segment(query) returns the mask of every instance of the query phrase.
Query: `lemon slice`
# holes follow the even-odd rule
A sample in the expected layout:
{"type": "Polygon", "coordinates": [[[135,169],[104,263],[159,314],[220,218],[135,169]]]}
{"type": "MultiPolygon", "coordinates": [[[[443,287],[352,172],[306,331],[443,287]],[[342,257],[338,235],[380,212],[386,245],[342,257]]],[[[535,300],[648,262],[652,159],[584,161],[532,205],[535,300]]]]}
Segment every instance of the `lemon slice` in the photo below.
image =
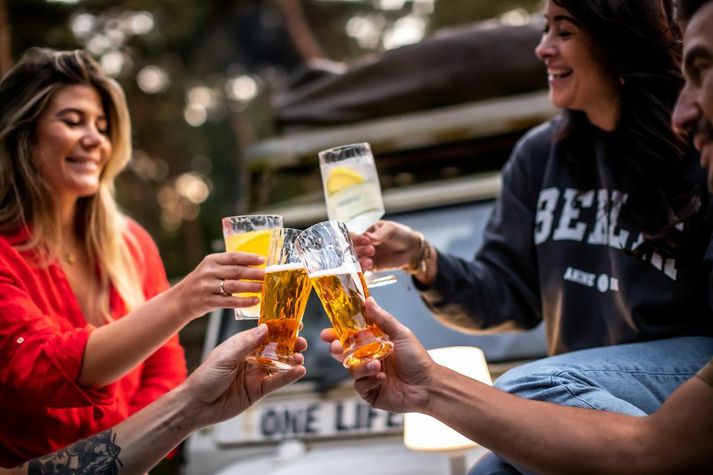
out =
{"type": "MultiPolygon", "coordinates": [[[[243,252],[257,254],[266,258],[268,256],[272,230],[264,230],[240,233],[228,236],[226,239],[226,250],[230,252],[243,252]]],[[[240,297],[261,297],[259,292],[244,292],[233,294],[240,297]]],[[[259,314],[260,303],[252,307],[244,308],[242,310],[256,315],[259,314]]],[[[253,267],[264,268],[266,263],[253,267]]]]}
{"type": "Polygon", "coordinates": [[[330,195],[356,185],[363,183],[365,180],[363,176],[354,170],[344,167],[334,167],[330,172],[326,182],[327,191],[330,195]]]}
{"type": "Polygon", "coordinates": [[[268,254],[272,230],[262,230],[261,231],[257,231],[241,233],[229,236],[226,240],[226,249],[231,252],[242,252],[258,254],[264,257],[268,254]]]}

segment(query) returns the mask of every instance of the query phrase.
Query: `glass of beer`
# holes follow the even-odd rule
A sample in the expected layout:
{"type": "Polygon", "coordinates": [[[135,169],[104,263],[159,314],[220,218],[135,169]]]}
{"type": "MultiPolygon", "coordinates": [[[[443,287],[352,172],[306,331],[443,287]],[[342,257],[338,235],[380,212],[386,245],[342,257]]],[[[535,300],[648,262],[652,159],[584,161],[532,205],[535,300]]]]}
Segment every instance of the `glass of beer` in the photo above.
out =
{"type": "Polygon", "coordinates": [[[345,224],[338,221],[325,221],[308,228],[298,236],[296,245],[313,286],[344,349],[343,358],[343,365],[348,368],[356,364],[375,359],[382,359],[391,353],[394,345],[379,328],[368,320],[365,309],[365,301],[369,294],[363,275],[345,224]]]}
{"type": "MultiPolygon", "coordinates": [[[[381,218],[385,212],[377,170],[369,143],[356,143],[319,151],[320,168],[328,217],[330,220],[343,221],[351,232],[361,234],[381,218]]],[[[368,287],[376,287],[396,283],[396,275],[376,275],[368,271],[365,276],[368,287]]]]}
{"type": "Polygon", "coordinates": [[[266,323],[269,329],[265,342],[248,355],[247,361],[256,365],[261,365],[276,371],[285,371],[295,365],[294,356],[294,347],[311,288],[311,283],[295,246],[295,241],[301,230],[282,227],[274,232],[267,260],[266,272],[261,301],[259,324],[266,323]]]}
{"type": "MultiPolygon", "coordinates": [[[[257,254],[267,258],[273,230],[283,228],[283,217],[275,215],[245,215],[222,218],[222,225],[226,251],[231,252],[241,252],[257,254]]],[[[235,318],[239,320],[248,319],[258,319],[260,310],[260,303],[253,306],[242,308],[235,308],[235,318]]],[[[259,297],[260,293],[245,292],[233,294],[238,297],[259,297]]]]}

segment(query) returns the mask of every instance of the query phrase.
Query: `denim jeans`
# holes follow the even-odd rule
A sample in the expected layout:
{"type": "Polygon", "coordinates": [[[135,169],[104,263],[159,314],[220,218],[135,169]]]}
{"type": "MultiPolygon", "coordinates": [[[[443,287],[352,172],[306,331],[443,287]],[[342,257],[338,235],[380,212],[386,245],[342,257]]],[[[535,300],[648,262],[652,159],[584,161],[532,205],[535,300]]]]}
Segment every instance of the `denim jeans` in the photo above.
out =
{"type": "MultiPolygon", "coordinates": [[[[576,351],[547,358],[517,367],[505,373],[497,379],[495,386],[512,394],[528,399],[551,402],[562,405],[621,413],[636,416],[642,416],[653,413],[673,391],[690,378],[713,357],[713,337],[680,337],[664,340],[620,345],[576,351]]],[[[527,473],[522,470],[517,470],[494,454],[488,454],[470,471],[468,475],[485,475],[527,473]]]]}

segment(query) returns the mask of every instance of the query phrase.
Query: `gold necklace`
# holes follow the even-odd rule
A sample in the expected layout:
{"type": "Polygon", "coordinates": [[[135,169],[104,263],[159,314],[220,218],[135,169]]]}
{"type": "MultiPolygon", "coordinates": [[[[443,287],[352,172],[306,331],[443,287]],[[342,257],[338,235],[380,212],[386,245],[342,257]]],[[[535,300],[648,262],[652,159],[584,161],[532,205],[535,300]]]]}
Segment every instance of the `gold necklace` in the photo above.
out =
{"type": "Polygon", "coordinates": [[[64,262],[70,265],[73,265],[76,261],[76,256],[74,253],[64,250],[63,251],[63,258],[64,262]]]}

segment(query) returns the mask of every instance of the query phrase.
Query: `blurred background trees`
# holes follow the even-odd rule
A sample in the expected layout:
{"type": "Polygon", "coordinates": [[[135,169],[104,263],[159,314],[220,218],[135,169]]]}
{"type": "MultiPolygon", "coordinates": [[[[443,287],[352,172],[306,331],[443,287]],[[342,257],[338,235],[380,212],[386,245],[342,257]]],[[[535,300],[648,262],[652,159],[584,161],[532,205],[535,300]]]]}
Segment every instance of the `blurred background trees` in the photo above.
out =
{"type": "Polygon", "coordinates": [[[47,46],[59,49],[86,48],[94,54],[107,72],[125,87],[133,120],[135,154],[129,170],[119,178],[118,199],[127,212],[148,228],[159,244],[170,277],[177,278],[192,268],[206,253],[221,248],[219,217],[246,211],[241,201],[240,151],[251,144],[274,133],[270,112],[270,94],[284,86],[291,73],[309,60],[323,58],[347,63],[361,56],[416,42],[436,29],[506,14],[513,19],[540,8],[540,0],[85,0],[0,0],[0,70],[4,72],[30,46],[47,46]]]}

